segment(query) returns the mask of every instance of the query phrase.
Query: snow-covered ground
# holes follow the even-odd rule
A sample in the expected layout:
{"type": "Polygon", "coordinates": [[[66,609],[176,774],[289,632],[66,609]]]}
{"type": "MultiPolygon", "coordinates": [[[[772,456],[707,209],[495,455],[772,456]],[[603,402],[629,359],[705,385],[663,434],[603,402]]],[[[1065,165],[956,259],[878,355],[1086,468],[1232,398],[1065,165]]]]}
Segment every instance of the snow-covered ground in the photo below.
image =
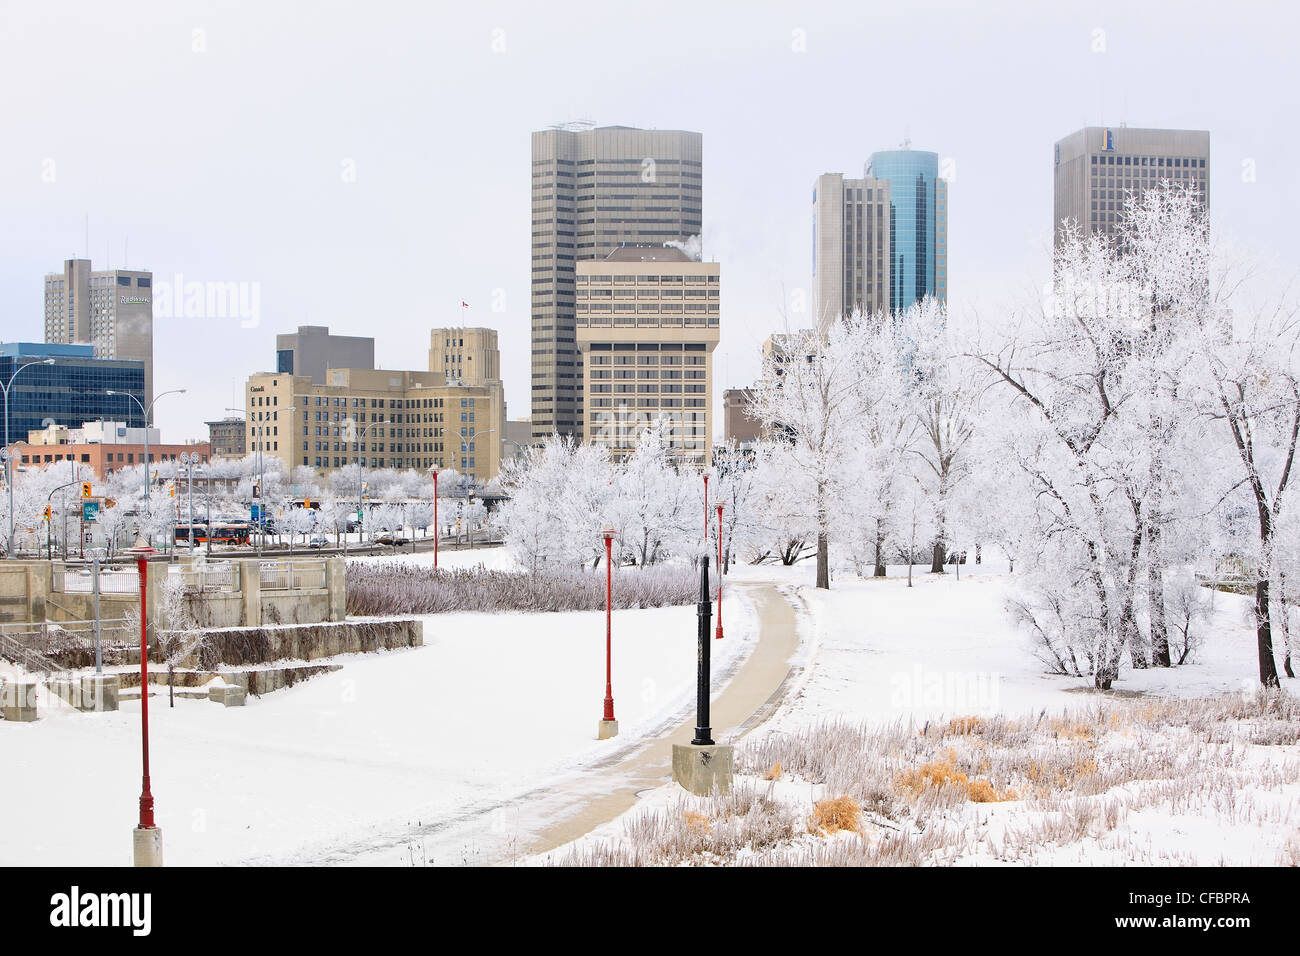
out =
{"type": "MultiPolygon", "coordinates": [[[[900,720],[923,727],[972,716],[1021,718],[1089,707],[1104,699],[1121,706],[1137,693],[1147,699],[1194,698],[1227,692],[1253,694],[1257,686],[1255,640],[1248,598],[1216,592],[1205,641],[1194,663],[1170,669],[1122,670],[1114,698],[1094,694],[1087,679],[1052,676],[1034,659],[1028,637],[1011,625],[1004,607],[1015,581],[1003,562],[962,566],[960,582],[952,572],[941,577],[915,567],[912,588],[907,587],[906,568],[891,566],[887,579],[859,580],[848,574],[835,575],[830,592],[813,588],[815,570],[810,560],[791,568],[737,567],[736,579],[777,580],[795,597],[803,639],[799,674],[775,714],[738,743],[739,752],[803,734],[834,721],[880,729],[900,720]]],[[[1226,817],[1206,800],[1175,814],[1145,792],[1121,790],[1108,796],[1122,821],[1115,829],[1028,851],[1018,842],[1026,827],[1047,827],[1039,817],[1057,819],[1047,812],[1029,811],[1026,799],[954,807],[944,825],[961,828],[970,849],[948,854],[948,862],[1126,863],[1143,862],[1273,864],[1300,849],[1300,745],[1239,746],[1241,766],[1223,771],[1237,796],[1226,817]],[[1269,770],[1269,787],[1256,786],[1269,770]]],[[[656,814],[667,820],[710,811],[672,783],[644,794],[638,806],[583,838],[529,862],[597,858],[590,855],[626,845],[626,827],[637,818],[656,814]]],[[[817,801],[838,796],[823,785],[787,776],[772,784],[752,775],[737,778],[770,795],[800,825],[792,846],[805,848],[826,838],[808,835],[804,824],[817,801]]],[[[1141,724],[1125,727],[1115,737],[1141,741],[1141,724]]],[[[1288,693],[1300,694],[1300,680],[1283,680],[1288,693]]]]}
{"type": "MultiPolygon", "coordinates": [[[[150,698],[152,782],[168,865],[342,861],[408,826],[435,822],[491,806],[630,745],[689,704],[695,681],[695,607],[614,611],[613,689],[621,736],[607,742],[594,739],[604,696],[604,617],[602,613],[426,615],[423,648],[340,658],[343,669],[229,709],[201,700],[180,700],[169,710],[165,691],[150,698]]],[[[139,702],[126,702],[116,714],[82,714],[62,707],[42,692],[43,720],[30,724],[0,724],[5,786],[0,799],[0,865],[128,865],[140,783],[139,702]]],[[[754,613],[737,597],[727,596],[726,611],[732,638],[716,649],[721,668],[751,645],[754,613]]],[[[500,548],[440,555],[448,565],[504,561],[500,548]]],[[[458,862],[429,850],[430,862],[458,862]]]]}

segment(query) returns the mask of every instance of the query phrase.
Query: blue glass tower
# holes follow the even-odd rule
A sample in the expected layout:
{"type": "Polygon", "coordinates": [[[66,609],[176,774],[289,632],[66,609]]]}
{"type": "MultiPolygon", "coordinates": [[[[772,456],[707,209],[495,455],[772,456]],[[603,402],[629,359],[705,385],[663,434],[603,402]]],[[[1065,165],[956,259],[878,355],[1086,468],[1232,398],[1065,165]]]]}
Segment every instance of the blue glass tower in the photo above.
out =
{"type": "Polygon", "coordinates": [[[938,156],[935,152],[906,149],[873,152],[866,165],[866,177],[888,181],[890,202],[889,215],[890,252],[889,277],[889,312],[896,313],[903,311],[921,299],[932,296],[946,301],[947,281],[947,186],[938,176],[938,156]]]}
{"type": "MultiPolygon", "coordinates": [[[[124,422],[130,427],[142,427],[144,423],[138,405],[124,394],[106,395],[107,390],[133,394],[137,400],[145,401],[145,364],[142,360],[95,359],[90,345],[15,342],[0,344],[0,381],[7,383],[20,366],[53,358],[53,365],[35,364],[23,370],[10,385],[8,430],[11,441],[26,441],[28,432],[52,424],[79,427],[86,422],[102,419],[124,422]]],[[[0,421],[0,444],[4,441],[5,423],[0,421]]]]}

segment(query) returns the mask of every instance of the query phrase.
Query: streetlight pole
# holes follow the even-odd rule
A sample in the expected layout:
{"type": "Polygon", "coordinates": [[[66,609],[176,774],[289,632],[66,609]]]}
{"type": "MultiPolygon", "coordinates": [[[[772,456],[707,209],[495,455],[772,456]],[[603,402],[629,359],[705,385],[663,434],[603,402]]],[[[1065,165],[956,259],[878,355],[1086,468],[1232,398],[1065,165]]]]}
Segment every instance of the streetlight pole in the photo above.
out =
{"type": "Polygon", "coordinates": [[[385,420],[381,422],[371,422],[358,433],[358,530],[359,535],[358,546],[362,546],[364,542],[363,503],[363,474],[362,469],[365,455],[364,442],[364,437],[367,431],[376,424],[383,425],[391,424],[391,420],[385,420]]]}
{"type": "MultiPolygon", "coordinates": [[[[41,361],[26,363],[17,367],[3,387],[3,396],[5,427],[5,439],[3,461],[6,472],[6,482],[9,500],[8,521],[8,538],[6,559],[14,559],[15,538],[12,455],[10,449],[9,418],[9,395],[10,389],[18,374],[26,368],[36,365],[51,365],[56,363],[52,357],[41,361]]],[[[37,553],[39,557],[39,539],[37,539],[37,553]]]]}
{"type": "Polygon", "coordinates": [[[434,530],[434,567],[437,571],[438,565],[439,531],[438,522],[438,477],[439,471],[437,467],[432,468],[432,474],[434,486],[434,498],[433,502],[434,510],[433,516],[434,530]]]}
{"type": "Polygon", "coordinates": [[[605,547],[607,576],[606,603],[607,618],[606,639],[606,693],[604,701],[603,717],[598,726],[598,739],[607,739],[618,735],[618,726],[615,717],[612,693],[612,670],[611,666],[612,630],[612,541],[616,533],[612,527],[606,527],[601,532],[605,547]]]}
{"type": "Polygon", "coordinates": [[[134,862],[136,866],[162,866],[162,835],[154,820],[154,800],[151,792],[150,777],[148,723],[148,709],[147,630],[148,622],[147,585],[149,557],[157,552],[141,539],[128,553],[135,555],[139,575],[141,606],[140,610],[141,632],[140,652],[142,717],[141,721],[142,743],[142,788],[139,800],[139,821],[134,833],[134,862]]]}
{"type": "Polygon", "coordinates": [[[182,388],[167,391],[155,396],[146,407],[133,393],[114,390],[106,390],[105,395],[123,395],[131,399],[141,410],[144,421],[144,504],[146,516],[151,514],[149,464],[149,435],[151,414],[154,406],[159,399],[170,394],[184,394],[186,389],[182,388]]]}
{"type": "Polygon", "coordinates": [[[723,575],[722,552],[722,525],[723,503],[719,502],[717,506],[718,524],[717,528],[718,532],[718,596],[717,601],[718,609],[715,638],[720,639],[724,638],[722,615],[722,597],[723,575]]]}
{"type": "Polygon", "coordinates": [[[708,483],[710,477],[707,470],[703,471],[704,495],[704,521],[705,539],[707,539],[709,528],[708,483]]]}
{"type": "Polygon", "coordinates": [[[194,523],[193,500],[193,469],[199,462],[199,456],[197,452],[182,453],[181,460],[185,467],[187,476],[188,518],[189,528],[187,537],[189,554],[194,555],[194,523]]]}

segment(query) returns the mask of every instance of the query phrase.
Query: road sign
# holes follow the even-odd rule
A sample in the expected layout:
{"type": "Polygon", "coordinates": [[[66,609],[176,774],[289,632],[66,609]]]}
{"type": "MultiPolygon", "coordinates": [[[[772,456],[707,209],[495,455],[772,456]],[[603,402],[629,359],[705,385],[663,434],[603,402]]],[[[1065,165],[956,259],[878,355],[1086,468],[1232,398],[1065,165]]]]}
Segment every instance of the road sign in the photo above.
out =
{"type": "Polygon", "coordinates": [[[250,506],[250,520],[253,522],[258,522],[260,518],[260,507],[257,503],[250,506]]]}
{"type": "Polygon", "coordinates": [[[97,520],[100,503],[96,501],[83,501],[83,511],[82,520],[88,522],[93,522],[97,520]]]}

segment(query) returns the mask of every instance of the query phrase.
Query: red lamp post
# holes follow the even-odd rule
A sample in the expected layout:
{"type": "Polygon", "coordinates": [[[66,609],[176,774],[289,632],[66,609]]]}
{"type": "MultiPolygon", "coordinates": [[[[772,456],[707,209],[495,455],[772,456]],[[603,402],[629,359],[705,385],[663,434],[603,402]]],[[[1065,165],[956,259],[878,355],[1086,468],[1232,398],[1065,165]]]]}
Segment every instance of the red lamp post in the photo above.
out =
{"type": "Polygon", "coordinates": [[[613,528],[607,527],[600,532],[605,545],[607,578],[606,609],[606,691],[602,719],[599,725],[598,738],[605,739],[617,735],[618,730],[612,694],[611,648],[612,620],[612,541],[616,533],[613,528]]]}
{"type": "Polygon", "coordinates": [[[135,855],[135,865],[161,865],[161,838],[157,831],[154,816],[154,802],[150,785],[150,764],[149,760],[147,638],[148,616],[147,593],[147,571],[149,558],[158,552],[141,539],[134,547],[125,550],[136,557],[140,586],[141,608],[140,612],[141,626],[140,661],[142,717],[142,788],[139,800],[139,822],[137,828],[135,855]]]}
{"type": "Polygon", "coordinates": [[[439,541],[438,512],[438,494],[437,490],[438,468],[433,468],[432,474],[434,485],[434,565],[436,570],[438,566],[438,545],[439,541]]]}
{"type": "Polygon", "coordinates": [[[718,612],[715,633],[715,640],[724,638],[722,615],[722,582],[723,578],[722,569],[722,540],[723,536],[722,525],[723,503],[719,502],[717,506],[718,525],[717,529],[718,545],[718,612]]]}
{"type": "Polygon", "coordinates": [[[707,471],[703,471],[704,491],[704,528],[706,541],[708,534],[709,517],[708,494],[708,489],[709,475],[707,471]]]}

